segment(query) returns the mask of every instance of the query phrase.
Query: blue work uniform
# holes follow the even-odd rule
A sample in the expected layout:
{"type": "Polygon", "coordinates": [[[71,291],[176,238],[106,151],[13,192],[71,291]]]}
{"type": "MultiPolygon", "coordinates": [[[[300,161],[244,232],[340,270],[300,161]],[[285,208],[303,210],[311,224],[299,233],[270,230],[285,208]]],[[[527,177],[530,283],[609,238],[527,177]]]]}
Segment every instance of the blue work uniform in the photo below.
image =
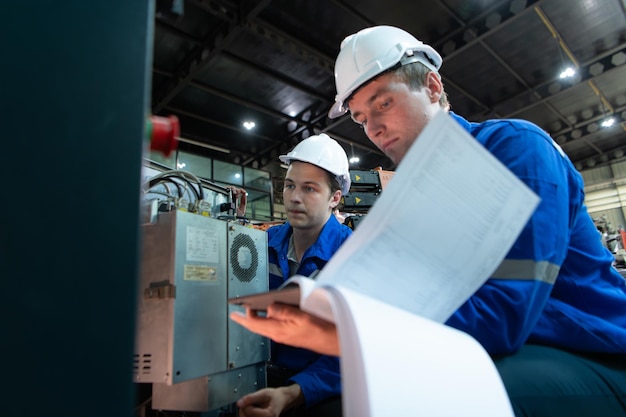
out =
{"type": "MultiPolygon", "coordinates": [[[[272,342],[271,360],[274,365],[298,372],[289,379],[300,386],[305,399],[305,406],[309,407],[329,398],[339,396],[341,391],[339,358],[331,356],[321,355],[308,350],[272,342]]],[[[323,268],[331,257],[351,234],[352,230],[348,227],[340,224],[332,214],[322,229],[316,242],[307,249],[303,255],[296,273],[305,276],[310,276],[323,268]]],[[[289,223],[268,228],[269,288],[274,289],[278,287],[292,275],[288,259],[289,245],[293,230],[289,223]]]]}
{"type": "Polygon", "coordinates": [[[541,198],[541,202],[502,263],[482,287],[448,319],[447,324],[471,335],[479,341],[491,355],[516,353],[525,343],[545,345],[577,352],[613,353],[626,354],[626,281],[613,266],[614,256],[601,244],[601,236],[584,206],[584,186],[582,177],[562,150],[543,130],[531,123],[520,120],[491,120],[481,123],[471,123],[451,112],[453,118],[541,198]]]}

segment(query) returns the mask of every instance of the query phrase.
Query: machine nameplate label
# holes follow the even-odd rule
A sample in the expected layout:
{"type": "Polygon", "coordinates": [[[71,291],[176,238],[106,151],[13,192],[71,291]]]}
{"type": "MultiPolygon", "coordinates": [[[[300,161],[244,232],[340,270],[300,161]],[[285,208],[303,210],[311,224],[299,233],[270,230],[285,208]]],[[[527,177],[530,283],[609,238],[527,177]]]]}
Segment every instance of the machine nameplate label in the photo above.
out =
{"type": "Polygon", "coordinates": [[[209,266],[203,265],[184,265],[184,280],[189,281],[198,281],[213,282],[218,280],[217,268],[209,266]]]}
{"type": "Polygon", "coordinates": [[[219,247],[217,231],[198,227],[187,226],[186,231],[186,260],[189,261],[205,262],[214,264],[219,262],[219,254],[218,249],[219,247]]]}

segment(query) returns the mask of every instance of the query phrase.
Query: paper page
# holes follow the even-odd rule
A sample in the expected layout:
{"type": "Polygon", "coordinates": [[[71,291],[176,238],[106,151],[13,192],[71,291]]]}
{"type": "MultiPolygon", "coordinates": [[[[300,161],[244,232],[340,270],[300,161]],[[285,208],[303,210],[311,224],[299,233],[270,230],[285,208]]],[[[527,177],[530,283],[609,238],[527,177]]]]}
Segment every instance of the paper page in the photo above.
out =
{"type": "Polygon", "coordinates": [[[498,266],[525,225],[539,201],[537,196],[446,113],[442,111],[426,127],[398,168],[394,177],[351,237],[346,241],[317,277],[318,285],[341,285],[433,320],[443,322],[475,292],[498,266]]]}
{"type": "Polygon", "coordinates": [[[494,417],[513,417],[513,412],[500,377],[491,359],[478,342],[465,333],[409,313],[371,298],[341,287],[327,288],[336,317],[342,352],[341,363],[343,398],[343,415],[347,417],[382,417],[407,415],[437,417],[459,416],[494,417]]]}
{"type": "Polygon", "coordinates": [[[329,298],[328,292],[326,288],[321,286],[315,285],[308,295],[307,297],[303,297],[300,306],[302,310],[318,317],[332,323],[335,323],[336,318],[333,311],[331,301],[329,298]]]}

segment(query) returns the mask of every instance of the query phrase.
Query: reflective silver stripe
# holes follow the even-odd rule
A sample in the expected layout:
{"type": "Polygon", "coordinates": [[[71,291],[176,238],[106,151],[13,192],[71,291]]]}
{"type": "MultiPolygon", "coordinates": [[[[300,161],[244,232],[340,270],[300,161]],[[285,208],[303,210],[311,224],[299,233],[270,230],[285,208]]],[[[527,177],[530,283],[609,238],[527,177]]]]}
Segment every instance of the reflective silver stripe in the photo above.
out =
{"type": "Polygon", "coordinates": [[[535,280],[550,284],[554,284],[558,275],[560,268],[558,265],[552,264],[546,261],[536,262],[529,260],[504,260],[492,275],[493,278],[502,279],[535,280]]]}
{"type": "Polygon", "coordinates": [[[279,277],[283,277],[283,275],[282,271],[278,265],[269,263],[269,273],[270,275],[274,275],[279,277]]]}

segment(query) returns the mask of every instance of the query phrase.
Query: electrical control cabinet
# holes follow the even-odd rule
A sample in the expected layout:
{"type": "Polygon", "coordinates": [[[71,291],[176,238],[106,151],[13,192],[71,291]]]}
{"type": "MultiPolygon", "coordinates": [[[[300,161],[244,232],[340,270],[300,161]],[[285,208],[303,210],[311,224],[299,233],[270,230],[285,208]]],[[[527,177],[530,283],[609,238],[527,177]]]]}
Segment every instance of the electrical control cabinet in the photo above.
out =
{"type": "Polygon", "coordinates": [[[138,291],[138,309],[134,366],[134,381],[153,383],[153,405],[161,403],[159,408],[198,411],[207,410],[234,402],[246,393],[255,391],[265,386],[265,363],[269,356],[269,340],[248,331],[229,320],[229,312],[241,308],[227,304],[229,298],[268,290],[267,240],[266,232],[250,228],[235,222],[221,220],[179,210],[159,213],[154,222],[143,225],[143,242],[141,279],[138,291]]]}

